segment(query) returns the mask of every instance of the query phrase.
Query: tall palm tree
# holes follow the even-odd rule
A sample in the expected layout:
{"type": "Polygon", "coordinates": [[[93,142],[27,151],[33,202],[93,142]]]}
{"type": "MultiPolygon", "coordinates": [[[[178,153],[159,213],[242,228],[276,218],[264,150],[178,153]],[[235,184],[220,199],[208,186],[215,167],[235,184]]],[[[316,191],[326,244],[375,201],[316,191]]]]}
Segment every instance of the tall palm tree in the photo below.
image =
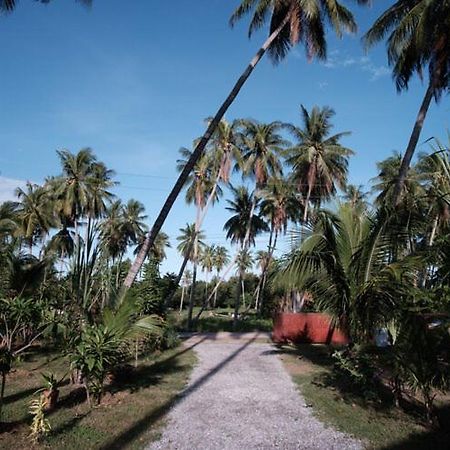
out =
{"type": "MultiPolygon", "coordinates": [[[[378,176],[372,180],[373,184],[372,191],[378,193],[374,204],[379,207],[392,205],[395,194],[396,185],[398,176],[398,172],[401,165],[402,157],[400,153],[394,151],[393,155],[378,163],[377,162],[378,176]]],[[[420,183],[420,176],[414,168],[411,168],[403,184],[399,199],[401,203],[397,204],[397,211],[399,208],[406,211],[413,211],[424,206],[425,192],[420,183]]]]}
{"type": "Polygon", "coordinates": [[[198,230],[196,224],[186,224],[186,227],[180,229],[181,235],[176,238],[179,242],[177,247],[178,251],[183,255],[184,259],[175,284],[178,285],[183,274],[187,261],[191,261],[193,268],[193,276],[189,299],[188,320],[188,328],[190,328],[192,321],[193,304],[194,300],[195,289],[199,251],[201,250],[204,245],[203,239],[205,238],[204,234],[202,230],[198,230]]]}
{"type": "Polygon", "coordinates": [[[330,135],[332,126],[331,119],[335,114],[334,110],[328,107],[320,108],[316,106],[310,112],[301,104],[302,128],[289,124],[285,125],[296,140],[295,146],[290,149],[287,163],[293,168],[292,179],[297,186],[298,190],[303,195],[304,207],[303,222],[307,222],[309,203],[319,207],[323,201],[328,199],[336,193],[337,187],[344,188],[346,183],[348,168],[348,158],[353,154],[352,150],[341,145],[339,140],[350,132],[346,132],[330,135]]]}
{"type": "Polygon", "coordinates": [[[246,15],[253,11],[253,15],[250,25],[249,34],[269,22],[269,36],[240,77],[223,103],[209,124],[203,136],[199,139],[191,156],[179,176],[172,190],[169,194],[146,239],[141,251],[130,268],[123,287],[124,291],[131,286],[144,261],[145,257],[191,172],[201,155],[218,125],[258,63],[267,51],[274,62],[280,62],[292,47],[300,43],[304,44],[309,58],[326,59],[325,23],[329,23],[331,27],[340,38],[345,30],[352,33],[356,31],[356,24],[350,11],[336,0],[243,0],[232,16],[230,22],[231,26],[246,15]]]}
{"type": "Polygon", "coordinates": [[[244,248],[239,251],[236,261],[237,273],[238,273],[241,296],[238,294],[236,298],[234,314],[233,327],[236,328],[238,321],[240,305],[240,299],[242,295],[242,303],[245,309],[245,275],[248,270],[252,268],[254,263],[253,258],[251,253],[248,249],[244,248]]]}
{"type": "MultiPolygon", "coordinates": [[[[219,279],[219,275],[223,268],[228,264],[230,259],[229,257],[228,250],[224,246],[216,245],[214,249],[214,255],[213,257],[214,267],[216,271],[216,278],[219,279]]],[[[217,288],[214,293],[214,297],[213,306],[215,309],[217,302],[217,288]]]]}
{"type": "Polygon", "coordinates": [[[362,185],[357,185],[349,184],[345,186],[344,195],[344,199],[351,204],[353,208],[359,208],[363,210],[367,208],[368,204],[367,201],[368,193],[364,191],[362,185]]]}
{"type": "Polygon", "coordinates": [[[268,182],[266,188],[259,192],[262,199],[260,207],[261,214],[267,219],[270,224],[270,230],[268,246],[267,257],[261,261],[261,274],[256,293],[256,307],[260,310],[262,306],[261,300],[266,281],[267,272],[275,250],[279,233],[286,233],[288,220],[298,220],[301,210],[301,205],[296,196],[292,184],[289,179],[278,177],[272,177],[268,182]]]}
{"type": "Polygon", "coordinates": [[[53,213],[46,190],[42,187],[28,182],[25,190],[21,188],[17,188],[15,193],[19,200],[18,219],[20,226],[18,230],[21,236],[28,242],[30,254],[32,254],[33,246],[36,240],[40,240],[48,233],[54,222],[53,213]]]}
{"type": "Polygon", "coordinates": [[[280,134],[282,126],[281,122],[273,122],[268,124],[262,123],[252,119],[238,121],[240,130],[239,135],[241,139],[242,153],[241,167],[244,175],[254,177],[257,190],[264,187],[269,177],[282,175],[281,153],[288,143],[280,134]]]}
{"type": "Polygon", "coordinates": [[[365,44],[369,47],[382,40],[387,36],[387,49],[389,65],[393,67],[393,76],[396,83],[397,91],[407,90],[412,76],[416,73],[422,78],[423,71],[428,70],[429,75],[428,86],[418,112],[398,174],[393,200],[396,205],[399,201],[403,185],[422,130],[423,126],[433,95],[437,101],[444,92],[448,91],[450,72],[450,5],[448,1],[436,0],[399,0],[392,5],[377,19],[364,38],[365,44]]]}
{"type": "MultiPolygon", "coordinates": [[[[205,287],[205,300],[207,300],[208,296],[209,275],[212,271],[214,267],[215,245],[205,245],[203,249],[200,254],[200,262],[202,269],[206,274],[205,287]]],[[[208,303],[207,306],[208,308],[208,303]]]]}
{"type": "Polygon", "coordinates": [[[260,232],[269,231],[268,225],[260,215],[256,214],[252,214],[253,206],[255,202],[258,207],[259,201],[254,199],[254,193],[250,193],[246,187],[240,186],[236,188],[231,185],[231,189],[233,196],[233,200],[227,200],[228,205],[227,210],[234,214],[229,218],[224,225],[224,229],[227,233],[227,237],[233,243],[239,243],[241,249],[247,248],[248,245],[255,245],[255,238],[260,232]]]}

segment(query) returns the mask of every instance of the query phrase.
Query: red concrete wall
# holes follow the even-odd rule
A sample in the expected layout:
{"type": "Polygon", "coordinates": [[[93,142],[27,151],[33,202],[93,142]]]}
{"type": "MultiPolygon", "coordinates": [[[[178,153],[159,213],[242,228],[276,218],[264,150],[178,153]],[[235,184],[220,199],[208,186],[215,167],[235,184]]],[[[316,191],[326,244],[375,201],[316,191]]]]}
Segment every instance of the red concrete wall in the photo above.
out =
{"type": "Polygon", "coordinates": [[[331,319],[326,314],[320,313],[279,313],[274,320],[274,326],[272,334],[273,341],[277,343],[285,343],[289,342],[298,343],[324,343],[338,345],[344,345],[349,343],[348,337],[340,330],[331,328],[331,319]]]}

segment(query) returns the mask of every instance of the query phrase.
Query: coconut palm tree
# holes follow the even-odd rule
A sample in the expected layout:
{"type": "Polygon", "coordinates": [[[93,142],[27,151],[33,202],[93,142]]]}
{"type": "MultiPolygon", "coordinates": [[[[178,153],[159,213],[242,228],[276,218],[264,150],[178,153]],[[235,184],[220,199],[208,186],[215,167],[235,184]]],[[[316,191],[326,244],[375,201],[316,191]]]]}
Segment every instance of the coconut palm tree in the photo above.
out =
{"type": "Polygon", "coordinates": [[[295,145],[289,150],[287,162],[292,168],[292,179],[303,197],[304,205],[303,223],[308,220],[308,210],[310,203],[317,207],[324,201],[334,196],[338,188],[345,188],[347,177],[349,156],[353,155],[353,151],[341,145],[339,140],[350,133],[346,132],[330,135],[332,127],[331,120],[335,114],[334,110],[328,107],[320,108],[316,106],[310,112],[301,104],[302,128],[289,124],[285,125],[296,141],[295,145]]]}
{"type": "Polygon", "coordinates": [[[198,141],[193,152],[178,178],[172,190],[169,194],[147,237],[141,250],[131,267],[124,283],[124,292],[131,286],[144,261],[145,257],[191,172],[199,159],[218,125],[248,79],[256,66],[267,51],[274,62],[280,62],[292,47],[300,43],[305,46],[309,58],[326,59],[325,23],[329,23],[331,27],[340,38],[344,32],[356,32],[356,25],[353,16],[349,10],[336,0],[305,0],[301,2],[297,0],[243,0],[230,19],[231,26],[253,11],[253,16],[250,23],[249,34],[269,22],[269,36],[240,77],[223,103],[209,124],[204,134],[198,141]]]}
{"type": "Polygon", "coordinates": [[[266,188],[259,192],[262,199],[260,207],[261,214],[267,219],[270,224],[270,230],[267,257],[262,260],[261,270],[261,274],[256,293],[256,307],[260,310],[262,306],[261,300],[266,281],[267,272],[275,250],[279,234],[286,233],[288,221],[298,219],[301,212],[301,204],[296,197],[292,184],[289,179],[278,177],[273,177],[268,180],[266,188]]]}
{"type": "MultiPolygon", "coordinates": [[[[213,257],[214,267],[216,270],[216,278],[219,279],[219,275],[223,268],[228,264],[230,259],[229,257],[228,250],[223,246],[216,245],[214,248],[214,255],[213,257]]],[[[215,309],[217,301],[217,288],[214,293],[214,297],[213,306],[215,309]]]]}
{"type": "Polygon", "coordinates": [[[205,238],[204,234],[202,230],[198,230],[196,224],[186,224],[186,227],[180,229],[181,235],[176,238],[179,242],[177,247],[178,251],[183,255],[184,259],[178,275],[176,285],[178,285],[183,274],[187,261],[191,261],[193,268],[193,274],[192,283],[189,300],[188,321],[188,327],[189,329],[192,323],[192,315],[196,281],[198,258],[199,253],[204,245],[203,239],[205,238]]]}
{"type": "Polygon", "coordinates": [[[228,205],[227,210],[234,214],[230,217],[224,225],[224,229],[227,233],[226,236],[233,243],[239,243],[241,249],[247,248],[248,245],[255,245],[255,238],[260,232],[269,231],[268,225],[260,215],[252,213],[254,209],[254,204],[259,205],[259,200],[254,200],[254,193],[250,193],[246,187],[240,186],[236,188],[231,185],[231,190],[234,197],[233,200],[227,200],[228,205]]]}
{"type": "Polygon", "coordinates": [[[416,275],[416,259],[392,260],[389,256],[399,240],[404,241],[410,239],[403,229],[397,228],[397,223],[381,211],[374,216],[354,210],[349,203],[341,204],[336,213],[320,210],[314,220],[312,234],[287,256],[275,281],[311,295],[317,308],[330,314],[338,325],[348,331],[354,339],[366,341],[377,328],[385,326],[392,320],[402,314],[400,306],[409,298],[409,286],[413,286],[413,281],[416,275]]]}
{"type": "Polygon", "coordinates": [[[368,206],[367,199],[368,193],[364,191],[362,185],[357,185],[349,184],[345,186],[344,195],[344,200],[351,204],[353,208],[359,208],[365,210],[368,206]]]}
{"type": "Polygon", "coordinates": [[[422,182],[429,202],[428,209],[428,217],[433,217],[427,241],[429,246],[432,246],[436,237],[440,230],[447,230],[450,223],[450,169],[449,150],[444,147],[438,139],[431,145],[432,154],[420,154],[416,167],[415,167],[422,182]]]}
{"type": "Polygon", "coordinates": [[[365,36],[364,41],[367,48],[382,40],[387,36],[387,49],[389,65],[393,67],[393,76],[398,92],[406,90],[413,75],[417,73],[421,78],[424,71],[428,71],[428,86],[418,112],[398,174],[393,199],[395,205],[399,202],[404,182],[421,133],[422,129],[433,95],[437,101],[449,88],[450,66],[450,5],[448,1],[436,0],[410,0],[406,1],[398,1],[387,9],[375,22],[365,36]]]}
{"type": "MultiPolygon", "coordinates": [[[[202,269],[206,274],[205,287],[205,300],[207,300],[208,296],[209,275],[212,271],[214,267],[215,245],[208,246],[210,245],[205,245],[202,250],[200,254],[200,262],[202,269]]],[[[208,303],[207,306],[208,308],[208,303]]]]}
{"type": "Polygon", "coordinates": [[[234,314],[233,327],[236,328],[238,321],[240,305],[240,299],[242,295],[242,303],[245,309],[245,276],[246,272],[252,268],[254,263],[253,258],[251,253],[248,249],[244,248],[239,251],[236,261],[237,272],[239,280],[239,284],[241,293],[241,296],[238,294],[236,298],[234,314]]]}
{"type": "Polygon", "coordinates": [[[17,214],[19,225],[19,230],[20,236],[24,238],[28,243],[30,255],[32,254],[33,246],[36,241],[45,237],[54,223],[54,219],[50,202],[46,190],[42,187],[28,182],[25,190],[21,188],[17,188],[15,193],[20,202],[17,214]]]}
{"type": "MultiPolygon", "coordinates": [[[[402,157],[400,153],[394,151],[393,155],[380,162],[377,163],[378,175],[372,181],[373,185],[372,192],[378,193],[374,203],[377,207],[392,205],[393,200],[395,193],[395,188],[398,176],[398,172],[401,165],[402,157]]],[[[401,204],[398,204],[402,210],[410,210],[424,206],[425,192],[420,183],[420,176],[414,168],[411,168],[405,181],[402,186],[402,190],[400,197],[401,204]]]]}
{"type": "Polygon", "coordinates": [[[239,135],[241,142],[241,149],[242,155],[241,168],[245,176],[250,176],[255,179],[256,186],[256,190],[263,188],[270,177],[282,175],[281,155],[283,150],[289,143],[282,137],[280,133],[282,126],[281,122],[273,122],[268,124],[262,123],[252,119],[239,120],[239,135]]]}

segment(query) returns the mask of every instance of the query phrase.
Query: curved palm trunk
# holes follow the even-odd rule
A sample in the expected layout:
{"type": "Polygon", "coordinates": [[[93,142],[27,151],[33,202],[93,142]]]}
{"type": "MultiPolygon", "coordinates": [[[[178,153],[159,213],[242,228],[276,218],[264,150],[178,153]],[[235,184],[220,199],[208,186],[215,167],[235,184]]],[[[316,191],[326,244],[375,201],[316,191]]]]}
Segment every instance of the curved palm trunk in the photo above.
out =
{"type": "Polygon", "coordinates": [[[203,153],[204,150],[213,133],[228,109],[235,99],[243,86],[267,50],[283,29],[288,23],[291,16],[291,12],[289,12],[276,30],[273,31],[253,58],[241,76],[238,80],[210,123],[206,131],[200,140],[187,163],[180,174],[172,190],[166,200],[153,226],[147,235],[140,251],[132,265],[123,284],[122,297],[131,286],[144,262],[146,256],[170,211],[174,203],[185,183],[187,178],[193,169],[197,161],[203,153]]]}
{"type": "Polygon", "coordinates": [[[393,203],[395,207],[400,202],[400,196],[407,174],[415,150],[423,127],[423,124],[427,114],[433,95],[433,89],[432,82],[430,81],[418,113],[405,154],[402,161],[394,191],[393,198],[393,203]]]}

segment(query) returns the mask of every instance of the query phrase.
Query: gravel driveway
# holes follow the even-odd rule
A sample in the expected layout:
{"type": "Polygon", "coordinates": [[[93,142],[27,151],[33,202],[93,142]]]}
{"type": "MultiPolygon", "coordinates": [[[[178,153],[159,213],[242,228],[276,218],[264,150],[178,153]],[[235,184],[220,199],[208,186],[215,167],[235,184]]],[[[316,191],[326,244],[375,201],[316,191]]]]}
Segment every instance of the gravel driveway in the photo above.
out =
{"type": "Polygon", "coordinates": [[[199,361],[192,374],[191,379],[181,398],[169,413],[169,423],[163,432],[161,440],[150,445],[149,449],[211,450],[288,449],[362,449],[361,443],[324,425],[314,417],[276,355],[273,346],[253,336],[242,335],[235,339],[230,337],[218,339],[205,338],[188,341],[188,345],[194,345],[199,361]]]}

